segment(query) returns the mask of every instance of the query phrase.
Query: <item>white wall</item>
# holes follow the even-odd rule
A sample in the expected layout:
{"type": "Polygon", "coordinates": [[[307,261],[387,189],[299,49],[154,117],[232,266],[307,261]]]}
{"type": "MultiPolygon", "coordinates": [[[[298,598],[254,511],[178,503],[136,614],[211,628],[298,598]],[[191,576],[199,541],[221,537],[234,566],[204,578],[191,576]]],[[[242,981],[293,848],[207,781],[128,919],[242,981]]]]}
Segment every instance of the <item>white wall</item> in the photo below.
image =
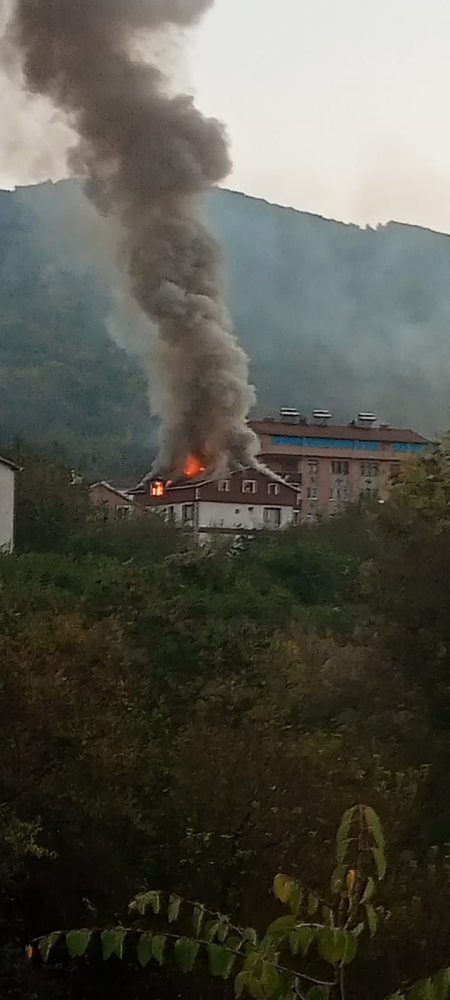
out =
{"type": "MultiPolygon", "coordinates": [[[[262,505],[235,504],[214,502],[199,501],[197,505],[198,511],[198,529],[215,528],[257,530],[266,527],[264,520],[264,509],[262,505]]],[[[285,527],[293,522],[293,507],[280,507],[281,515],[281,528],[285,527]]],[[[177,523],[182,523],[182,505],[177,503],[174,507],[174,518],[177,523]]],[[[268,502],[267,507],[277,507],[276,503],[268,502]]],[[[161,508],[161,512],[165,512],[167,517],[168,508],[161,508]]]]}
{"type": "Polygon", "coordinates": [[[9,551],[13,548],[14,534],[14,499],[15,477],[14,471],[0,462],[0,551],[9,551]]]}
{"type": "MultiPolygon", "coordinates": [[[[265,526],[264,519],[264,509],[262,505],[235,504],[200,501],[199,506],[199,528],[206,528],[210,527],[219,528],[240,528],[248,530],[261,529],[265,526]]],[[[292,508],[280,507],[281,513],[281,528],[292,522],[292,508]]],[[[274,503],[268,502],[267,507],[277,507],[276,498],[274,503]]]]}

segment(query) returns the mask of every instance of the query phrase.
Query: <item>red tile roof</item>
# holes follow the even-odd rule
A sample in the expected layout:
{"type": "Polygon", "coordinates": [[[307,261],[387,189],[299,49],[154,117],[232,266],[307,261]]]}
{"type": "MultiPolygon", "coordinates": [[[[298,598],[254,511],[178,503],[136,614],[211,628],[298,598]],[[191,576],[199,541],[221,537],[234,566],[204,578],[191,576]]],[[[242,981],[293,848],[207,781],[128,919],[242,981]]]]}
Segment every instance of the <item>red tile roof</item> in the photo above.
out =
{"type": "Polygon", "coordinates": [[[377,427],[363,427],[356,425],[330,425],[322,426],[318,424],[294,424],[277,421],[257,420],[251,422],[252,429],[259,435],[298,437],[338,438],[352,440],[360,440],[383,441],[387,443],[392,443],[396,442],[407,443],[427,444],[429,440],[410,429],[401,429],[377,427]]]}

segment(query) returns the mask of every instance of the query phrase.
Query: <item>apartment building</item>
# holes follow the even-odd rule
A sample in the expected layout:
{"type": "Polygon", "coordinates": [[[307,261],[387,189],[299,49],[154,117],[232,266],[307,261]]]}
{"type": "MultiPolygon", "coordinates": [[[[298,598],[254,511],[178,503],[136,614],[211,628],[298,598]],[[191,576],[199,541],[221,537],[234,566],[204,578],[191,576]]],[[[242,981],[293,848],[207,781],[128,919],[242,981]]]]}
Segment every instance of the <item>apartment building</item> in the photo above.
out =
{"type": "Polygon", "coordinates": [[[348,425],[332,425],[332,414],[326,410],[315,410],[311,421],[303,417],[298,411],[285,408],[280,413],[280,417],[253,421],[252,426],[261,441],[260,460],[301,490],[298,506],[300,520],[312,522],[320,515],[326,517],[342,511],[349,502],[356,502],[362,497],[375,501],[384,501],[399,470],[401,462],[411,455],[424,450],[430,443],[426,438],[410,429],[400,429],[377,423],[374,413],[361,413],[348,425]]]}

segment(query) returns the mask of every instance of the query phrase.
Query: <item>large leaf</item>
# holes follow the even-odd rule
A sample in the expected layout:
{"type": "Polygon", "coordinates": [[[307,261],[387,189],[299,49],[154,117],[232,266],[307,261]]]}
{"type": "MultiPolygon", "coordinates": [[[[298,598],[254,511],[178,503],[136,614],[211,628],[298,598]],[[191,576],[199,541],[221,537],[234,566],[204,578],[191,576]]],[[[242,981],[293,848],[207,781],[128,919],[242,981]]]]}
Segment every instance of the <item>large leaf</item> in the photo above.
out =
{"type": "Polygon", "coordinates": [[[244,940],[249,942],[252,945],[256,947],[258,943],[258,935],[255,929],[251,927],[246,927],[243,932],[243,936],[244,940]]]}
{"type": "Polygon", "coordinates": [[[164,954],[167,938],[163,935],[157,935],[152,937],[152,957],[162,966],[165,962],[165,958],[164,954]]]}
{"type": "Polygon", "coordinates": [[[336,857],[338,865],[343,864],[349,844],[349,835],[351,827],[353,821],[358,807],[355,806],[349,809],[343,814],[339,828],[336,837],[336,857]]]}
{"type": "Polygon", "coordinates": [[[347,944],[345,931],[338,928],[323,927],[317,934],[317,944],[319,953],[322,959],[328,963],[333,965],[341,961],[345,953],[347,944]]]}
{"type": "Polygon", "coordinates": [[[239,973],[235,980],[234,989],[236,999],[237,998],[241,997],[248,980],[248,976],[244,970],[240,973],[239,973]]]}
{"type": "Polygon", "coordinates": [[[377,847],[381,847],[384,852],[385,846],[385,838],[380,819],[372,807],[366,806],[364,808],[364,816],[366,824],[374,840],[377,847]]]}
{"type": "Polygon", "coordinates": [[[49,935],[41,939],[39,943],[39,950],[42,958],[44,962],[48,961],[50,954],[56,943],[60,940],[62,936],[61,932],[54,932],[49,935]]]}
{"type": "Polygon", "coordinates": [[[378,846],[372,847],[372,853],[377,871],[377,875],[379,880],[383,880],[385,876],[387,867],[385,854],[383,848],[378,846]]]}
{"type": "Polygon", "coordinates": [[[174,922],[178,919],[180,911],[182,900],[179,896],[175,895],[171,895],[169,899],[168,912],[168,920],[170,924],[174,922]]]}
{"type": "Polygon", "coordinates": [[[206,923],[203,934],[204,939],[208,942],[212,942],[217,932],[219,925],[219,921],[215,920],[211,920],[206,923]]]}
{"type": "Polygon", "coordinates": [[[346,943],[343,955],[341,960],[343,965],[349,964],[353,961],[356,955],[358,946],[358,942],[357,938],[352,932],[346,932],[346,943]]]}
{"type": "Polygon", "coordinates": [[[297,922],[297,919],[295,915],[288,915],[276,919],[267,929],[265,937],[275,938],[278,940],[285,937],[294,929],[297,922]]]}
{"type": "Polygon", "coordinates": [[[175,943],[174,952],[175,960],[181,972],[186,973],[192,972],[200,947],[200,942],[187,938],[181,938],[175,943]]]}
{"type": "Polygon", "coordinates": [[[300,910],[303,896],[303,888],[299,882],[282,874],[280,874],[275,877],[273,885],[273,890],[275,895],[281,902],[290,906],[292,912],[297,915],[300,910]]]}
{"type": "Polygon", "coordinates": [[[228,935],[229,931],[229,918],[225,916],[220,916],[216,932],[216,936],[219,942],[223,943],[228,935]]]}
{"type": "Polygon", "coordinates": [[[369,877],[367,881],[363,895],[361,901],[363,903],[369,903],[375,895],[376,891],[376,886],[375,882],[373,878],[369,877]]]}
{"type": "Polygon", "coordinates": [[[212,943],[208,945],[208,953],[209,969],[212,976],[226,980],[230,977],[236,958],[236,954],[227,950],[223,945],[212,943]]]}
{"type": "Polygon", "coordinates": [[[309,893],[307,901],[307,912],[309,916],[313,916],[316,914],[319,907],[319,901],[317,897],[316,897],[314,893],[309,893]]]}
{"type": "Polygon", "coordinates": [[[137,948],[137,958],[140,965],[145,968],[153,957],[152,942],[152,934],[148,933],[142,933],[139,938],[137,948]]]}
{"type": "Polygon", "coordinates": [[[225,943],[225,947],[229,950],[237,954],[241,949],[244,943],[243,938],[236,935],[232,935],[226,939],[225,943]]]}
{"type": "Polygon", "coordinates": [[[300,911],[303,897],[303,889],[301,885],[296,881],[292,880],[290,888],[289,899],[289,905],[291,910],[293,914],[297,915],[300,911]]]}
{"type": "Polygon", "coordinates": [[[378,921],[376,912],[374,907],[370,904],[365,904],[365,908],[366,912],[368,928],[369,928],[370,937],[373,938],[377,931],[378,925],[378,921]]]}
{"type": "Polygon", "coordinates": [[[291,884],[292,880],[283,874],[279,874],[275,876],[273,884],[273,890],[275,897],[285,904],[288,903],[291,889],[291,884]]]}
{"type": "Polygon", "coordinates": [[[66,945],[70,957],[80,957],[84,955],[91,940],[92,936],[92,931],[88,929],[81,929],[79,930],[72,930],[66,934],[66,945]]]}
{"type": "Polygon", "coordinates": [[[193,933],[195,937],[199,937],[202,929],[205,912],[205,909],[202,905],[197,903],[194,907],[192,917],[192,921],[193,933]]]}
{"type": "Polygon", "coordinates": [[[406,1000],[448,1000],[450,992],[450,970],[446,969],[438,973],[434,976],[416,983],[406,994],[406,1000]]]}
{"type": "Polygon", "coordinates": [[[119,927],[112,929],[107,929],[102,932],[101,937],[102,956],[105,961],[109,959],[114,953],[119,959],[123,959],[123,947],[127,932],[124,928],[119,927]]]}
{"type": "Polygon", "coordinates": [[[306,995],[305,1000],[329,1000],[330,994],[330,988],[323,986],[314,986],[306,995]]]}
{"type": "Polygon", "coordinates": [[[343,864],[338,864],[334,870],[331,877],[330,884],[331,893],[334,895],[339,893],[343,890],[345,881],[346,869],[343,864]]]}
{"type": "Polygon", "coordinates": [[[299,950],[304,957],[306,957],[310,946],[317,934],[317,928],[305,924],[295,929],[290,936],[290,945],[293,955],[297,955],[299,950]]]}
{"type": "Polygon", "coordinates": [[[147,892],[139,894],[133,899],[129,905],[129,911],[136,910],[139,914],[144,915],[150,907],[157,916],[161,910],[161,893],[157,891],[152,890],[147,892]]]}
{"type": "Polygon", "coordinates": [[[245,975],[244,982],[252,996],[259,1000],[266,1000],[276,994],[279,984],[279,974],[277,968],[272,962],[259,958],[251,971],[244,970],[245,975]]]}

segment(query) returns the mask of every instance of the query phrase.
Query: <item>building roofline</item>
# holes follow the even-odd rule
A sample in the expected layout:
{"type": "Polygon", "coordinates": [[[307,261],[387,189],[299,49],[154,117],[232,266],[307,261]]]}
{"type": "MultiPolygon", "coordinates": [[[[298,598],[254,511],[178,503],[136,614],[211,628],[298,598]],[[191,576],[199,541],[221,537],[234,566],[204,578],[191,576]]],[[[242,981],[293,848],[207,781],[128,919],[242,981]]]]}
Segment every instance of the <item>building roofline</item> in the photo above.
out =
{"type": "Polygon", "coordinates": [[[117,489],[107,482],[105,481],[100,481],[93,484],[89,487],[89,491],[91,491],[97,487],[101,487],[113,493],[129,503],[132,499],[131,493],[129,494],[123,492],[117,489]]]}
{"type": "MultiPolygon", "coordinates": [[[[249,465],[239,469],[233,470],[218,476],[209,476],[205,478],[192,477],[189,481],[184,479],[178,483],[173,481],[170,486],[166,485],[166,495],[172,490],[184,490],[206,486],[224,479],[228,479],[234,476],[247,472],[257,473],[264,476],[268,479],[290,489],[295,493],[297,492],[296,487],[289,483],[270,468],[249,465]]],[[[147,492],[138,488],[134,491],[130,491],[134,494],[147,492]]],[[[149,480],[149,482],[156,482],[161,478],[155,475],[154,479],[149,480]]]]}
{"type": "Polygon", "coordinates": [[[426,445],[430,443],[429,439],[409,428],[377,427],[364,427],[357,424],[335,425],[323,425],[312,423],[293,424],[276,420],[253,420],[250,425],[257,434],[277,436],[295,437],[357,439],[370,441],[375,440],[391,443],[395,442],[416,443],[426,445]]]}
{"type": "Polygon", "coordinates": [[[12,471],[19,472],[23,471],[22,468],[15,463],[10,460],[0,456],[0,464],[2,464],[7,467],[11,469],[12,471]]]}

